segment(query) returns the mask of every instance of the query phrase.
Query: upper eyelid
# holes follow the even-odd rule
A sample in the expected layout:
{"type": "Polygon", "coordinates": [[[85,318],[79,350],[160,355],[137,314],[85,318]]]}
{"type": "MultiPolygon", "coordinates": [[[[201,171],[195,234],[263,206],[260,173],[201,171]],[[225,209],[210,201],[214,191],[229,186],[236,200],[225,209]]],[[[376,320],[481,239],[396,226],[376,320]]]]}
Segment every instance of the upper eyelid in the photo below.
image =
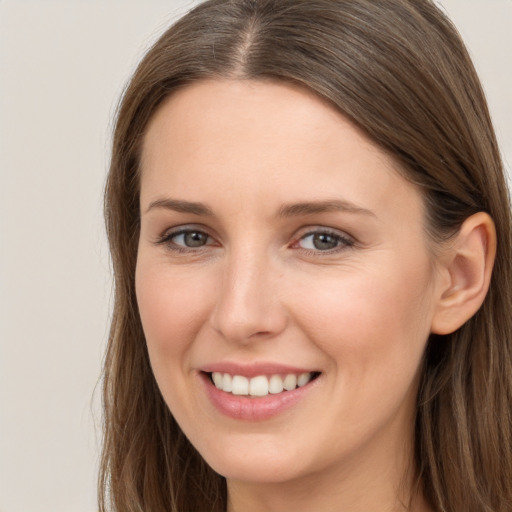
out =
{"type": "Polygon", "coordinates": [[[355,242],[356,241],[355,237],[343,230],[326,226],[322,226],[310,226],[302,228],[297,232],[296,238],[299,239],[303,238],[309,235],[312,235],[320,233],[324,233],[341,237],[339,238],[349,239],[355,242]]]}
{"type": "Polygon", "coordinates": [[[211,229],[203,225],[199,224],[185,224],[172,227],[168,227],[161,232],[158,238],[170,237],[187,232],[191,232],[195,231],[204,233],[213,238],[216,236],[211,229]]]}

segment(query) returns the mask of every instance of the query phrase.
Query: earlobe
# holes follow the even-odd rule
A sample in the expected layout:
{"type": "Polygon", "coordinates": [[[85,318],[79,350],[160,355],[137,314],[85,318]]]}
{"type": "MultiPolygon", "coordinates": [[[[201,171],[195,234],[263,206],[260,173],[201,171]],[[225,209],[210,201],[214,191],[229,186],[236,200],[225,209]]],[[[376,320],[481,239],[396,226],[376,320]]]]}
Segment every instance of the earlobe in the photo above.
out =
{"type": "Polygon", "coordinates": [[[431,331],[436,334],[449,334],[459,328],[477,312],[484,300],[489,287],[496,251],[496,233],[494,223],[490,216],[482,211],[466,219],[444,256],[442,265],[445,272],[449,277],[439,295],[437,306],[432,321],[431,331]]]}

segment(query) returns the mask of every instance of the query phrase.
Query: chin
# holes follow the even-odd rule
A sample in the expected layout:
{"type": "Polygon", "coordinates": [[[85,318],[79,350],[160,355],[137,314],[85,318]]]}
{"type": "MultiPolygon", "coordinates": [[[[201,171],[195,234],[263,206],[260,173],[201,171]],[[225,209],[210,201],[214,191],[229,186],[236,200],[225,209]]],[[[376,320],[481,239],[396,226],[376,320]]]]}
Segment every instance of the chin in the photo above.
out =
{"type": "Polygon", "coordinates": [[[280,483],[301,477],[301,471],[303,459],[299,454],[292,457],[289,451],[281,447],[271,448],[263,447],[255,443],[250,449],[242,449],[238,446],[232,445],[224,449],[219,443],[215,451],[207,450],[200,453],[212,469],[229,480],[257,483],[280,483]]]}
{"type": "Polygon", "coordinates": [[[285,464],[274,464],[273,461],[267,461],[255,464],[247,461],[219,461],[219,465],[210,464],[213,469],[228,480],[235,481],[239,481],[251,483],[270,484],[272,483],[277,484],[293,480],[301,476],[295,472],[289,471],[290,466],[285,464]]]}

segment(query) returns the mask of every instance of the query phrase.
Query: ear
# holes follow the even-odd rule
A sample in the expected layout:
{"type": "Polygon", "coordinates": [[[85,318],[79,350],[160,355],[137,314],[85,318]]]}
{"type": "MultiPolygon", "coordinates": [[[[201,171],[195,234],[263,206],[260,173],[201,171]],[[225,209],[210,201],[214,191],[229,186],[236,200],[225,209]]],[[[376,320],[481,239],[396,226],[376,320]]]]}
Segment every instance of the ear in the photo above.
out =
{"type": "Polygon", "coordinates": [[[455,238],[450,244],[441,257],[441,270],[443,275],[449,277],[442,283],[437,305],[432,321],[431,332],[437,334],[448,334],[454,332],[475,314],[483,303],[489,287],[496,251],[496,233],[494,223],[490,216],[482,211],[466,219],[455,238]]]}

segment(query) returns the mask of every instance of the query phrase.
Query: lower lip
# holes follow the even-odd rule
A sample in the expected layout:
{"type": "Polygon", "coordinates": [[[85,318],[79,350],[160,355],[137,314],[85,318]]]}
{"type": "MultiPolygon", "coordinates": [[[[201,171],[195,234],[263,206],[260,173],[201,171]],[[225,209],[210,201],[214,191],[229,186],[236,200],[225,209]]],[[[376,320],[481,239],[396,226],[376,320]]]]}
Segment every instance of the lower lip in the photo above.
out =
{"type": "Polygon", "coordinates": [[[218,411],[227,416],[237,420],[254,421],[261,421],[269,419],[278,415],[291,408],[304,398],[313,389],[320,377],[318,377],[304,386],[291,391],[287,391],[277,394],[269,394],[263,397],[257,397],[239,396],[217,389],[211,381],[209,374],[201,373],[200,375],[207,395],[210,401],[218,411]]]}

